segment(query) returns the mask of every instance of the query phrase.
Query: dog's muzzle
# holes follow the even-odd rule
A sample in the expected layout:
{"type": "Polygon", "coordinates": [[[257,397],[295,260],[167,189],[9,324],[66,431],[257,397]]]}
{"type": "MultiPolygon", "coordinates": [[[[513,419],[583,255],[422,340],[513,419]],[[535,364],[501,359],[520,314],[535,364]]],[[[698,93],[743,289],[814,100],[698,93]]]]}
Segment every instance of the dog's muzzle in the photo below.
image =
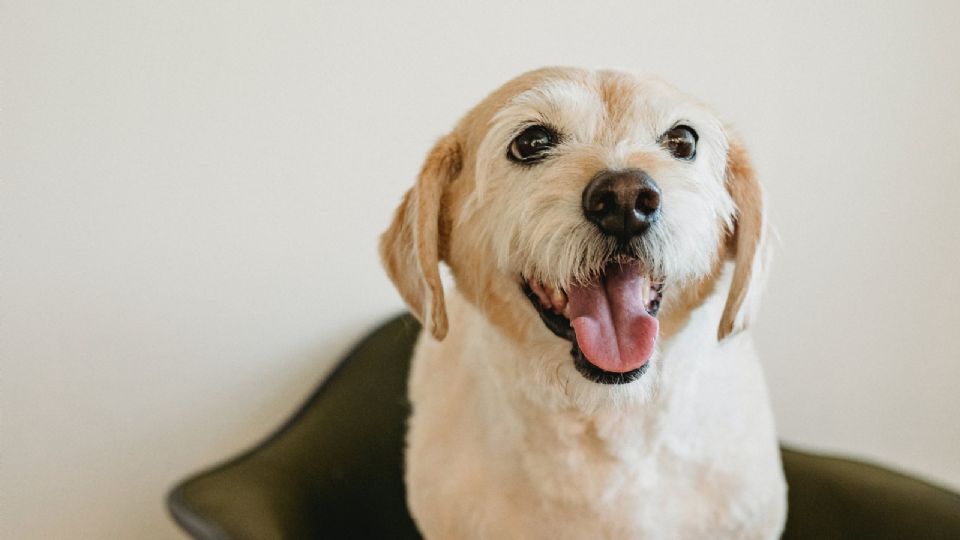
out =
{"type": "Polygon", "coordinates": [[[636,256],[624,255],[632,239],[643,234],[659,219],[661,211],[661,193],[657,185],[645,172],[635,169],[620,171],[605,171],[592,178],[582,193],[582,204],[585,218],[597,225],[602,234],[615,238],[619,246],[616,253],[605,265],[602,272],[586,282],[570,284],[566,290],[524,279],[521,286],[550,332],[572,342],[571,356],[578,371],[590,381],[607,384],[621,384],[636,380],[647,370],[660,327],[656,317],[660,306],[662,279],[655,279],[645,273],[645,266],[636,256]]]}

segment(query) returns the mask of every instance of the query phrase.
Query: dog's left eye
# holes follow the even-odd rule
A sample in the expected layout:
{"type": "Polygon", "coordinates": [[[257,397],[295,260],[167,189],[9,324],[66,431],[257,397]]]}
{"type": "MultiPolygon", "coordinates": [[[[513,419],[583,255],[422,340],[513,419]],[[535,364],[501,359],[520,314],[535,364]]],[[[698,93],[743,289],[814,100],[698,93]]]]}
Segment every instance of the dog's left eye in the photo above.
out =
{"type": "Polygon", "coordinates": [[[660,142],[673,156],[679,159],[691,160],[695,157],[698,138],[697,133],[690,127],[683,125],[679,125],[666,132],[662,137],[660,142]]]}
{"type": "Polygon", "coordinates": [[[532,163],[540,160],[546,157],[547,153],[556,143],[556,137],[552,131],[543,126],[535,125],[527,128],[516,137],[511,143],[508,149],[508,158],[516,162],[523,163],[532,163]]]}

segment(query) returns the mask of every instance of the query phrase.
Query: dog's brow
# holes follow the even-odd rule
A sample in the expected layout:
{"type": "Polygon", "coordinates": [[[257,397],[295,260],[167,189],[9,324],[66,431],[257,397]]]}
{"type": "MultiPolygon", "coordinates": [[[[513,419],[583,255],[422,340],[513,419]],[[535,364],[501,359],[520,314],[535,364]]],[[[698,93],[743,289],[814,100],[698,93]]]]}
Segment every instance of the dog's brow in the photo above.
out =
{"type": "Polygon", "coordinates": [[[573,105],[586,100],[600,101],[596,91],[580,83],[569,81],[551,81],[525,91],[514,98],[513,102],[517,104],[540,105],[546,105],[552,107],[561,107],[565,105],[573,105]]]}
{"type": "Polygon", "coordinates": [[[579,125],[587,118],[595,119],[604,111],[603,103],[595,90],[581,83],[570,81],[549,81],[522,93],[513,98],[508,105],[497,116],[496,120],[510,117],[549,122],[563,128],[579,125]]]}

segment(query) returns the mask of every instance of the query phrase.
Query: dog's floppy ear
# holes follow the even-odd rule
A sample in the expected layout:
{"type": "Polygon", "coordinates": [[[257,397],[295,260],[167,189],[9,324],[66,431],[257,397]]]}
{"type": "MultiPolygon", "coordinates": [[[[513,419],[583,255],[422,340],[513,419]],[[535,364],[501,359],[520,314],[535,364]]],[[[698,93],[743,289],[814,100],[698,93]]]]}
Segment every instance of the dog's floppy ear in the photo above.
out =
{"type": "Polygon", "coordinates": [[[439,271],[439,264],[441,257],[441,223],[443,198],[447,185],[459,174],[462,164],[461,148],[454,135],[448,135],[437,142],[426,158],[415,186],[406,193],[394,216],[392,223],[380,240],[380,255],[389,276],[416,317],[427,327],[435,339],[442,340],[446,335],[448,327],[443,288],[439,271]]]}
{"type": "Polygon", "coordinates": [[[726,179],[727,188],[736,207],[734,226],[729,242],[735,263],[733,277],[718,331],[718,339],[722,340],[744,329],[755,306],[763,280],[766,259],[763,193],[745,149],[739,141],[732,138],[728,152],[726,179]]]}

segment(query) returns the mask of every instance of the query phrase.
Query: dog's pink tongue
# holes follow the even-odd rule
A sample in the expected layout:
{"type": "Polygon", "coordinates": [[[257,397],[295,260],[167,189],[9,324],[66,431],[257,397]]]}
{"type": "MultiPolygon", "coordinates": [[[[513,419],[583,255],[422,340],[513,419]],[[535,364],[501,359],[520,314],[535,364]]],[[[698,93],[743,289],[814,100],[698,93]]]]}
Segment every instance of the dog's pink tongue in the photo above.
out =
{"type": "Polygon", "coordinates": [[[652,354],[658,331],[658,320],[647,313],[643,301],[643,288],[651,286],[636,263],[615,263],[607,266],[605,277],[581,286],[575,285],[567,290],[571,323],[574,328],[579,348],[589,362],[606,371],[622,373],[636,369],[644,365],[652,354]]]}

